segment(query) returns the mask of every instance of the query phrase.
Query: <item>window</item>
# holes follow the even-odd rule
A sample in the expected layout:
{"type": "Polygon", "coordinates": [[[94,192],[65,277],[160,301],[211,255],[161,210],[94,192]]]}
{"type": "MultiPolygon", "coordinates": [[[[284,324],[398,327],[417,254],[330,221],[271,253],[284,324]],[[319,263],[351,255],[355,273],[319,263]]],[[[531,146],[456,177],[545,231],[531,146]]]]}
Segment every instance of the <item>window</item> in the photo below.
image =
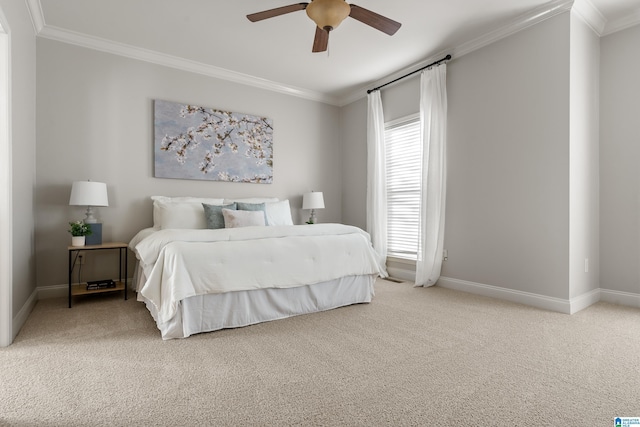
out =
{"type": "Polygon", "coordinates": [[[421,178],[422,148],[420,131],[420,120],[418,114],[385,124],[385,136],[387,187],[387,212],[388,256],[413,260],[417,260],[419,228],[421,178]]]}

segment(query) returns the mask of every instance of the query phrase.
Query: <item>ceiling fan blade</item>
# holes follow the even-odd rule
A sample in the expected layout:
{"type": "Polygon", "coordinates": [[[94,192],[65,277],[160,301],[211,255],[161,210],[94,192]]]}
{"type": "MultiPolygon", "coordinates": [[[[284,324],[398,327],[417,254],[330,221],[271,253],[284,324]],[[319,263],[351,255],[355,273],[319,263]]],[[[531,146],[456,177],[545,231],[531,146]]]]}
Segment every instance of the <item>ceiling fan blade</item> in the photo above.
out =
{"type": "Polygon", "coordinates": [[[297,3],[290,5],[281,7],[263,11],[247,15],[247,17],[251,22],[255,22],[289,13],[306,9],[306,8],[309,3],[297,3]]]}
{"type": "Polygon", "coordinates": [[[316,53],[319,52],[323,52],[327,50],[328,46],[329,34],[329,30],[322,29],[316,26],[316,31],[313,46],[312,52],[316,53]]]}
{"type": "Polygon", "coordinates": [[[401,23],[395,21],[359,6],[351,4],[351,11],[349,16],[363,23],[381,31],[389,35],[393,35],[401,27],[401,23]]]}

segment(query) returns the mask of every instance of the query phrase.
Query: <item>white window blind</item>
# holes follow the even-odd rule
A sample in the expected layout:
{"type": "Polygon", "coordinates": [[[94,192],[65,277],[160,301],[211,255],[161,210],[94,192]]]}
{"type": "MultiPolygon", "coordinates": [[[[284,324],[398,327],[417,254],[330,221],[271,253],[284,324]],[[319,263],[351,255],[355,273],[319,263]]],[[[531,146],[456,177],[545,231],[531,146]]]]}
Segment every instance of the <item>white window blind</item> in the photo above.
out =
{"type": "Polygon", "coordinates": [[[387,169],[387,178],[388,256],[416,260],[418,249],[421,177],[421,164],[422,150],[419,115],[416,115],[385,124],[385,141],[387,169]]]}

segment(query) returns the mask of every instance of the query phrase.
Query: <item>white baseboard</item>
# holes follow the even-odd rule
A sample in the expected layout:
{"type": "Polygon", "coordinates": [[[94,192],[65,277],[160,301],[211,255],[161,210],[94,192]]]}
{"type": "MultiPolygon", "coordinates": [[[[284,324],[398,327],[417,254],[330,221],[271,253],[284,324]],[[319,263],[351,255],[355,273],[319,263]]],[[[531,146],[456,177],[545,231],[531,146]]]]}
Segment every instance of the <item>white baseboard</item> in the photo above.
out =
{"type": "Polygon", "coordinates": [[[608,289],[604,289],[600,288],[600,301],[634,307],[640,307],[640,294],[636,293],[632,293],[612,290],[608,289]]]}
{"type": "Polygon", "coordinates": [[[38,299],[46,299],[53,298],[68,297],[68,290],[69,288],[67,284],[60,285],[42,286],[37,288],[38,294],[38,299]]]}
{"type": "Polygon", "coordinates": [[[600,301],[601,297],[601,289],[595,289],[579,296],[574,298],[570,299],[570,314],[573,314],[590,306],[600,301]]]}
{"type": "Polygon", "coordinates": [[[495,298],[506,300],[548,310],[567,314],[571,314],[571,302],[567,300],[526,292],[473,282],[445,277],[440,277],[436,285],[442,287],[467,292],[474,294],[495,298]]]}
{"type": "Polygon", "coordinates": [[[536,294],[456,279],[445,277],[441,277],[437,283],[438,286],[471,293],[479,295],[501,299],[549,310],[567,314],[574,314],[600,301],[610,302],[616,304],[634,307],[640,307],[640,294],[631,293],[599,288],[568,300],[536,294]]]}
{"type": "Polygon", "coordinates": [[[32,311],[36,304],[38,300],[38,291],[36,288],[29,297],[23,306],[16,315],[13,319],[12,324],[13,341],[18,334],[20,330],[24,325],[29,315],[32,311]]]}

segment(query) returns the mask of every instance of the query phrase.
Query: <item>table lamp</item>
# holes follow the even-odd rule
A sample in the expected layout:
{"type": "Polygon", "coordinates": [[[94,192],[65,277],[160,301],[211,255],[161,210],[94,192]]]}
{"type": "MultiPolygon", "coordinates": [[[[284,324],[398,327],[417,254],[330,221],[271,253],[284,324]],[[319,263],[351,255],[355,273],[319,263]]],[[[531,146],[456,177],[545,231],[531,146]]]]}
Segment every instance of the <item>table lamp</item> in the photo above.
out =
{"type": "Polygon", "coordinates": [[[68,205],[87,206],[86,217],[82,220],[92,228],[92,234],[87,237],[87,244],[102,244],[102,224],[99,224],[94,215],[92,207],[97,206],[108,206],[108,200],[107,187],[105,183],[89,181],[77,181],[73,183],[69,203],[68,205]]]}
{"type": "Polygon", "coordinates": [[[315,224],[316,220],[315,209],[322,209],[325,207],[322,192],[311,192],[303,194],[303,204],[302,209],[310,209],[311,211],[310,217],[306,224],[315,224]]]}

